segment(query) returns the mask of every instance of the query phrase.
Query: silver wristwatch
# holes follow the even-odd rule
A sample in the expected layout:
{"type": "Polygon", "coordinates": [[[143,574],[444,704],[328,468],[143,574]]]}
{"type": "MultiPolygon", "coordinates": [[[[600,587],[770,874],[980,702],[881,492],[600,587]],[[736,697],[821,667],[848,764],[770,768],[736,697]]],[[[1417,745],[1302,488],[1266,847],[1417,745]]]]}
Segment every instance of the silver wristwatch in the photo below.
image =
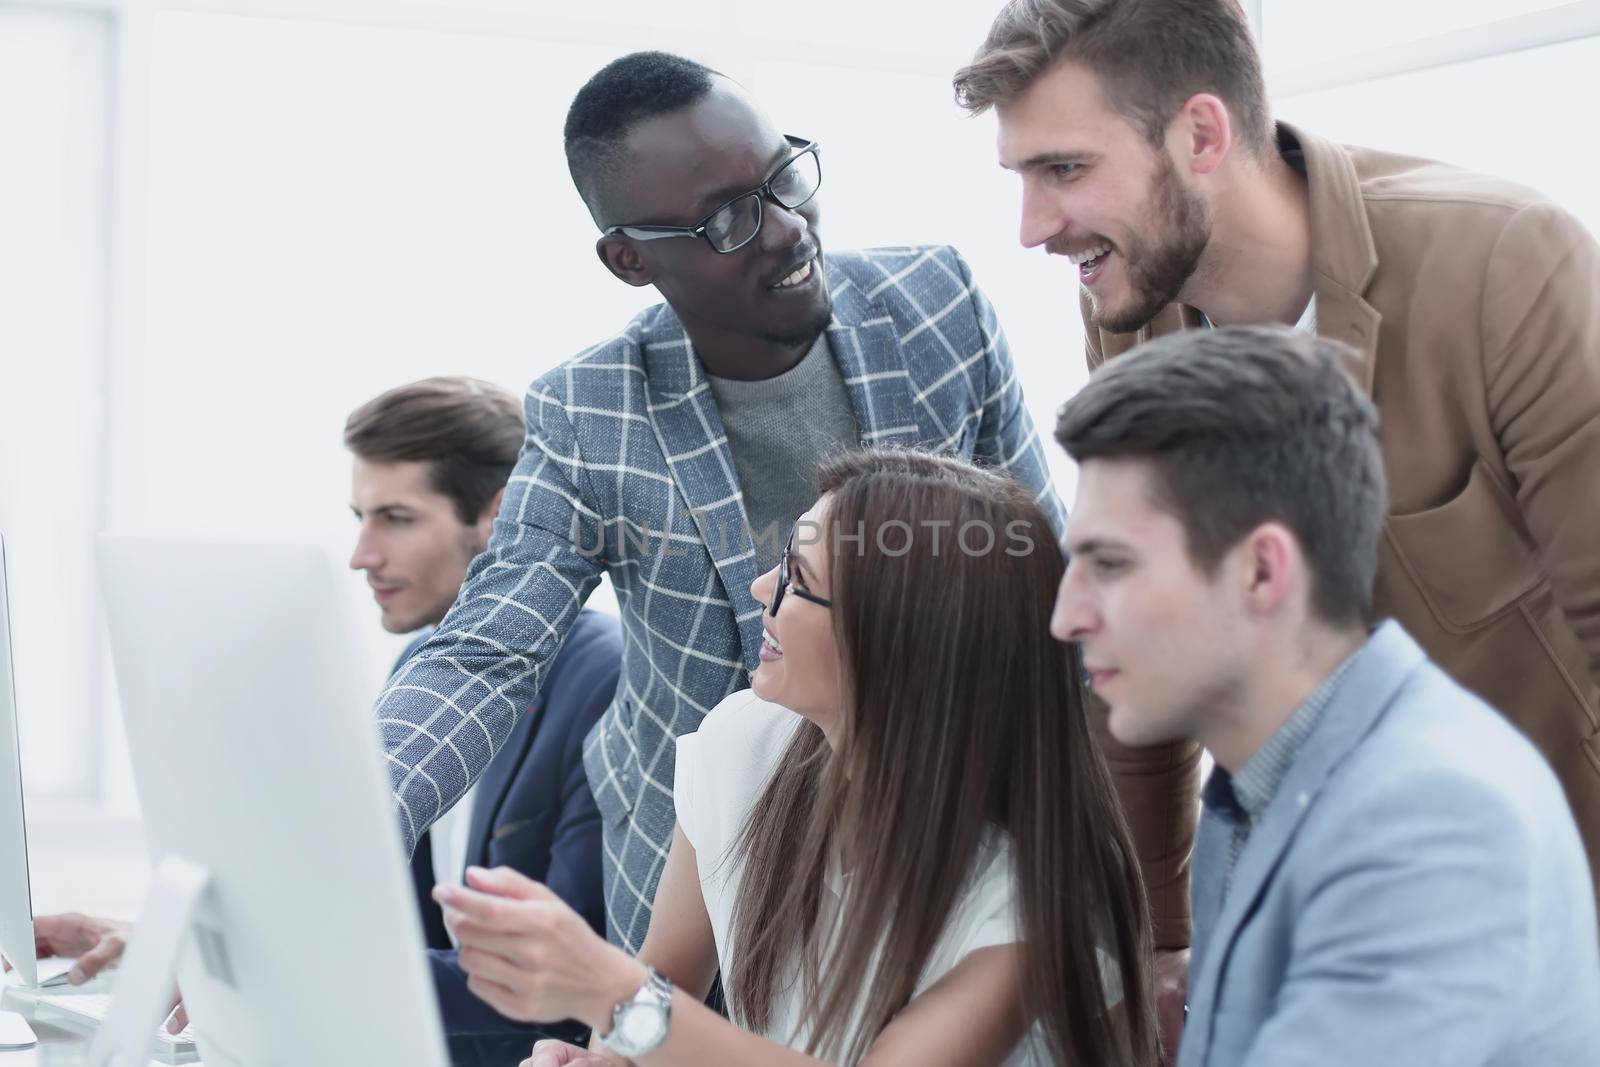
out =
{"type": "Polygon", "coordinates": [[[673,986],[667,978],[653,968],[647,966],[647,980],[634,996],[615,1005],[610,1032],[601,1036],[600,1040],[610,1050],[629,1058],[648,1053],[660,1045],[666,1038],[671,1009],[673,986]]]}

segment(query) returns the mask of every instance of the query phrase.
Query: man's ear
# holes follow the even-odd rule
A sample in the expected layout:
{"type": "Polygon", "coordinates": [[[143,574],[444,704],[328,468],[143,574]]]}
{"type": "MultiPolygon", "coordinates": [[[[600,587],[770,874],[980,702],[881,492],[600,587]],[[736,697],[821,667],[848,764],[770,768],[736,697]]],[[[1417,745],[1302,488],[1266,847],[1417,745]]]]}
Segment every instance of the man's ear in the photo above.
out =
{"type": "Polygon", "coordinates": [[[636,243],[620,235],[603,235],[596,242],[595,250],[601,261],[614,276],[631,286],[642,287],[653,283],[653,273],[640,255],[636,243]]]}
{"type": "Polygon", "coordinates": [[[501,487],[480,514],[475,526],[483,544],[487,545],[489,538],[492,533],[493,523],[500,510],[506,489],[501,487]]]}
{"type": "Polygon", "coordinates": [[[1244,589],[1245,602],[1254,613],[1265,615],[1278,614],[1307,582],[1308,575],[1302,550],[1296,536],[1282,522],[1265,522],[1246,536],[1239,549],[1242,553],[1240,573],[1244,589]]]}
{"type": "Polygon", "coordinates": [[[1176,135],[1174,147],[1179,164],[1194,175],[1212,174],[1233,149],[1233,134],[1230,114],[1226,105],[1219,97],[1209,93],[1198,93],[1185,102],[1175,118],[1171,130],[1176,135]]]}

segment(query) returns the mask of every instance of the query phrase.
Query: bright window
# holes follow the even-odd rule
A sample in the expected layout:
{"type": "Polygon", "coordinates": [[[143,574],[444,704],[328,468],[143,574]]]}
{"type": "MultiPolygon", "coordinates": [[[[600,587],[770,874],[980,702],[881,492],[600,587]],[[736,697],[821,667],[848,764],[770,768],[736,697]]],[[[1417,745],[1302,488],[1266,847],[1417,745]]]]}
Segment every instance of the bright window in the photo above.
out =
{"type": "Polygon", "coordinates": [[[104,453],[104,376],[107,335],[109,92],[110,24],[96,15],[0,7],[0,246],[0,532],[6,539],[20,734],[30,797],[87,799],[98,791],[102,751],[96,717],[104,667],[92,566],[93,533],[99,527],[104,453]]]}

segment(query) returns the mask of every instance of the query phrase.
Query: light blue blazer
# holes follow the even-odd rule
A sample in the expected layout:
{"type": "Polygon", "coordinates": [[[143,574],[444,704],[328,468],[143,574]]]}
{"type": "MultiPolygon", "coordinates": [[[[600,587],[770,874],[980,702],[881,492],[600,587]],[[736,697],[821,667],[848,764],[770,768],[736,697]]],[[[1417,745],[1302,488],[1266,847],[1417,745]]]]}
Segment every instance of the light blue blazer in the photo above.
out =
{"type": "Polygon", "coordinates": [[[1389,621],[1362,648],[1238,859],[1232,886],[1222,893],[1230,826],[1212,809],[1203,814],[1193,861],[1194,932],[1189,982],[1190,1009],[1180,1051],[1179,1067],[1578,1067],[1600,1064],[1600,957],[1593,892],[1585,855],[1563,793],[1541,756],[1505,719],[1437,669],[1398,624],[1389,621]]]}

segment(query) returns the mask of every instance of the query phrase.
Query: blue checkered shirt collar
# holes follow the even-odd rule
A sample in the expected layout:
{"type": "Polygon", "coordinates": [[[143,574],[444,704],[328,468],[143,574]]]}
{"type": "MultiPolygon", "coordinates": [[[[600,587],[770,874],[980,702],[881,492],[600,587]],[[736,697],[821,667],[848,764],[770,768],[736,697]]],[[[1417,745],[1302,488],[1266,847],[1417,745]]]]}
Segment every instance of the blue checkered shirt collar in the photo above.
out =
{"type": "Polygon", "coordinates": [[[1255,825],[1262,818],[1303,746],[1314,730],[1360,650],[1357,649],[1320,683],[1301,703],[1282,726],[1232,775],[1220,766],[1216,767],[1205,789],[1205,803],[1233,824],[1226,866],[1225,885],[1231,884],[1233,872],[1255,825]]]}
{"type": "Polygon", "coordinates": [[[1302,701],[1291,716],[1233,776],[1231,782],[1237,803],[1252,824],[1258,822],[1275,796],[1286,774],[1332,699],[1340,682],[1355,658],[1352,653],[1302,701]]]}

